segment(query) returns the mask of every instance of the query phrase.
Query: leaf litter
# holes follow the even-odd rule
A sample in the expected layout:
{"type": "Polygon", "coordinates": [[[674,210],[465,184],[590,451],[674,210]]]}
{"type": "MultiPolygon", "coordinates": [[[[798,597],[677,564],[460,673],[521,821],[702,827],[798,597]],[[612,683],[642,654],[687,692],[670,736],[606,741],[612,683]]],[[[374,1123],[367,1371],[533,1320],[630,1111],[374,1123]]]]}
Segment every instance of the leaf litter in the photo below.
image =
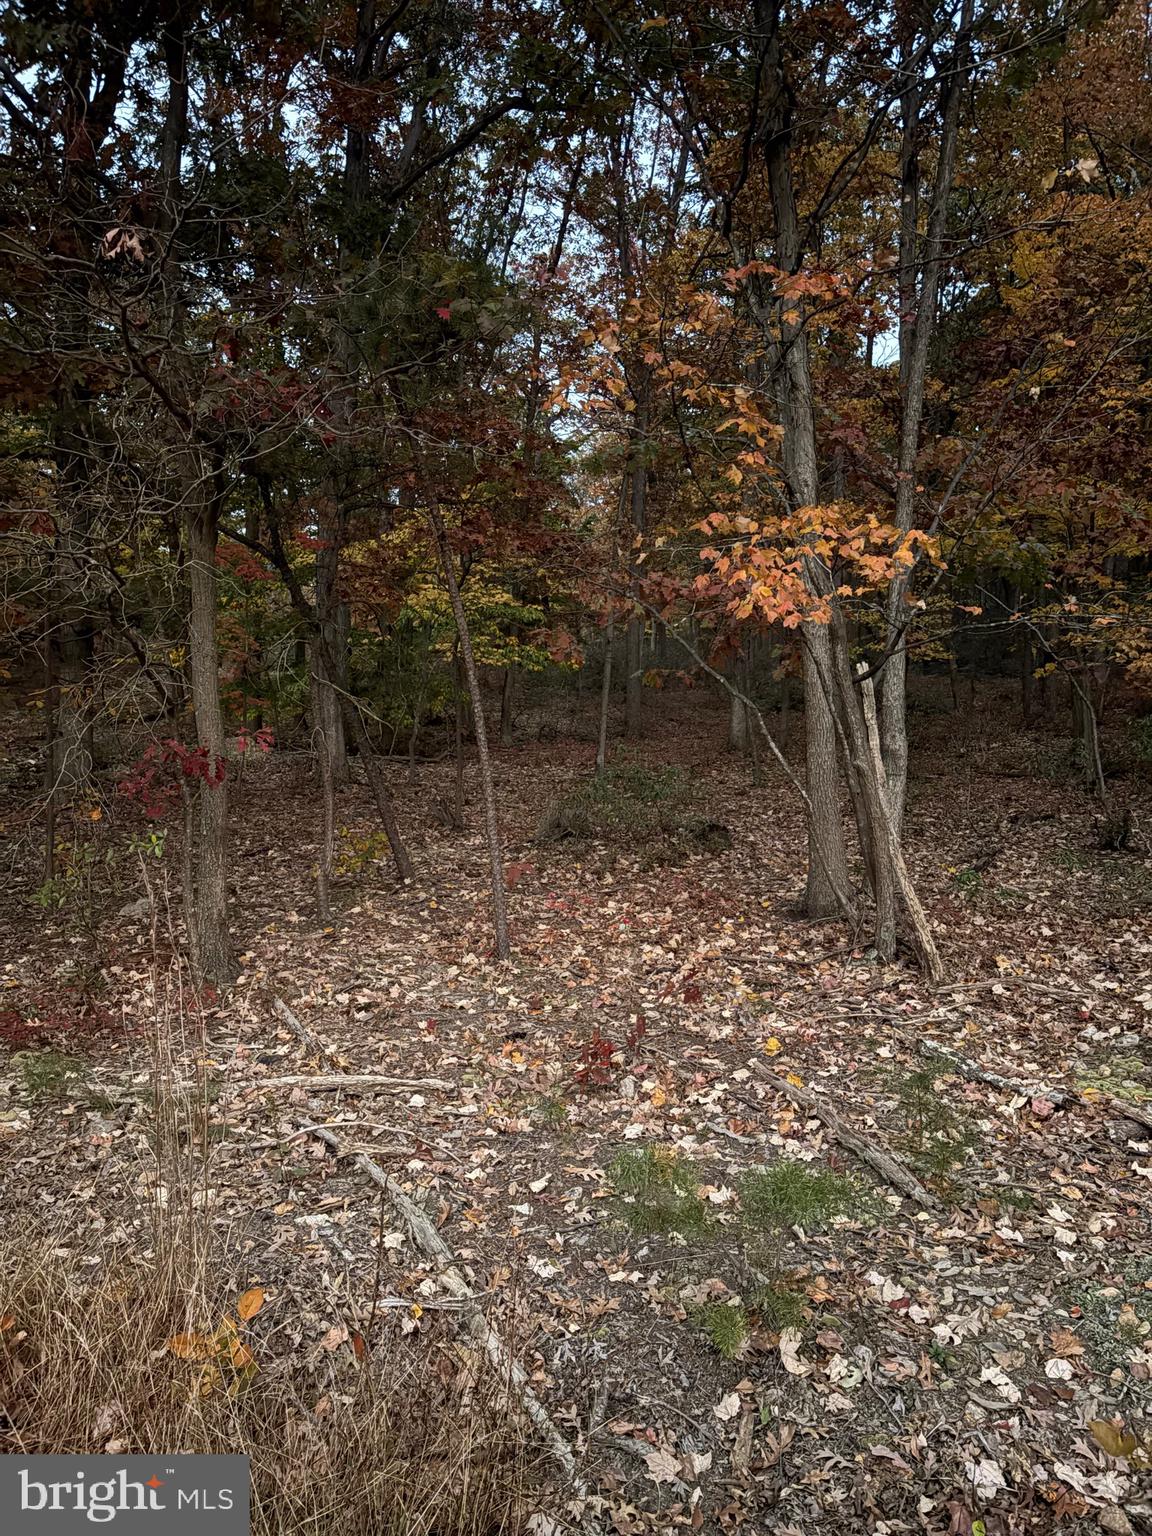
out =
{"type": "MultiPolygon", "coordinates": [[[[310,919],[307,787],[273,757],[238,821],[245,967],[230,997],[202,999],[172,1056],[175,1080],[205,1083],[206,1203],[234,1240],[233,1308],[259,1359],[264,1328],[283,1350],[357,1360],[370,1350],[424,1351],[429,1365],[468,1329],[441,1263],[420,1252],[353,1158],[380,1164],[439,1234],[579,1469],[578,1504],[552,1461],[540,1474],[540,1519],[621,1532],[705,1531],[1010,1533],[1078,1526],[1139,1531],[1149,1521],[1149,1381],[1152,1377],[1152,1132],[1140,1117],[1152,1007],[1152,932],[1145,912],[1102,925],[1086,882],[1051,858],[1083,835],[1076,791],[997,780],[994,763],[958,766],[943,733],[921,745],[931,772],[912,813],[909,847],[949,965],[940,991],[795,914],[801,825],[789,807],[711,751],[706,732],[668,727],[643,747],[652,762],[675,761],[705,781],[713,813],[737,830],[732,849],[656,868],[616,850],[533,843],[545,805],[587,765],[571,742],[502,754],[499,767],[508,833],[516,959],[506,968],[491,964],[481,836],[427,829],[414,885],[348,885],[331,931],[310,919]],[[782,1161],[863,1181],[871,1208],[750,1237],[740,1181],[782,1161]],[[700,1224],[643,1232],[627,1224],[610,1169],[625,1146],[680,1159],[699,1195],[700,1224]],[[993,910],[958,896],[946,870],[1005,814],[1015,817],[1003,875],[1024,898],[993,910]],[[910,1170],[934,1198],[927,1209],[860,1162],[830,1129],[834,1117],[910,1170]],[[348,1157],[300,1129],[323,1127],[348,1157]]],[[[75,1254],[109,1227],[133,1234],[132,1201],[163,1198],[140,1157],[151,1072],[143,1022],[161,1013],[172,976],[143,923],[120,922],[100,962],[103,1001],[126,1025],[87,1053],[85,1082],[62,1098],[35,1096],[10,1060],[0,1130],[7,1208],[15,1216],[46,1204],[76,1216],[75,1254]]],[[[5,1005],[31,1018],[65,988],[72,958],[65,933],[6,911],[5,1005]]],[[[434,767],[396,798],[412,823],[440,789],[434,767]]],[[[210,1335],[189,1356],[236,1352],[235,1339],[210,1335]]],[[[347,818],[371,826],[365,792],[352,790],[347,818]]]]}

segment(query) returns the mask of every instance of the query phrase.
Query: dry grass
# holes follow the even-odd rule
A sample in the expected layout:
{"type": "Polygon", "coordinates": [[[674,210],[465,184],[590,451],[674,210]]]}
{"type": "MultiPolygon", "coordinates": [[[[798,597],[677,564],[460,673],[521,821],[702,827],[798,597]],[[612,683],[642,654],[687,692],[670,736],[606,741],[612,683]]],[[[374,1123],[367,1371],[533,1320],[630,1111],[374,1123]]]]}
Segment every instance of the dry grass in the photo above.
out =
{"type": "Polygon", "coordinates": [[[258,1368],[249,1379],[229,1376],[204,1397],[197,1390],[201,1367],[172,1353],[165,1342],[176,1334],[202,1331],[219,1321],[225,1306],[200,1273],[190,1276],[175,1247],[148,1262],[103,1254],[101,1263],[80,1269],[66,1247],[21,1233],[0,1241],[0,1449],[6,1452],[247,1453],[252,1457],[255,1532],[402,1533],[409,1536],[481,1536],[518,1531],[523,1525],[529,1454],[498,1383],[471,1350],[440,1351],[437,1371],[417,1376],[416,1365],[327,1356],[309,1372],[289,1359],[262,1359],[260,1342],[252,1340],[258,1368]]]}
{"type": "Polygon", "coordinates": [[[143,1132],[138,1204],[117,1233],[99,1234],[94,1248],[58,1212],[56,1227],[0,1231],[0,1453],[246,1453],[252,1458],[253,1530],[261,1536],[495,1536],[520,1532],[530,1512],[526,1495],[539,1456],[490,1364],[464,1339],[422,1337],[405,1353],[389,1346],[390,1334],[359,1360],[347,1346],[333,1352],[294,1345],[272,1309],[242,1333],[255,1364],[237,1371],[223,1352],[219,1377],[203,1392],[205,1366],[167,1347],[175,1335],[209,1335],[234,1308],[239,1290],[215,1216],[206,1124],[210,1085],[201,1080],[192,1094],[172,1087],[204,1053],[202,1036],[171,977],[160,987],[150,1064],[151,1092],[136,1124],[143,1132]]]}

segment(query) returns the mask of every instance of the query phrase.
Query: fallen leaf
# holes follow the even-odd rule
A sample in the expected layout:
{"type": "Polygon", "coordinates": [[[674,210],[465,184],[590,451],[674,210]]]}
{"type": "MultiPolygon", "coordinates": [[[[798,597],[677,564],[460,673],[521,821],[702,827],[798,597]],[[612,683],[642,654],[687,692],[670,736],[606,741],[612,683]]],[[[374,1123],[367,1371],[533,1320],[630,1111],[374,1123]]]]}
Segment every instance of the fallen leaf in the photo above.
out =
{"type": "Polygon", "coordinates": [[[680,1480],[680,1460],[667,1449],[660,1448],[649,1453],[644,1457],[648,1470],[648,1476],[657,1484],[680,1480]]]}
{"type": "Polygon", "coordinates": [[[264,1304],[266,1297],[265,1291],[259,1287],[252,1287],[244,1292],[237,1302],[236,1310],[241,1320],[248,1321],[260,1311],[264,1304]]]}

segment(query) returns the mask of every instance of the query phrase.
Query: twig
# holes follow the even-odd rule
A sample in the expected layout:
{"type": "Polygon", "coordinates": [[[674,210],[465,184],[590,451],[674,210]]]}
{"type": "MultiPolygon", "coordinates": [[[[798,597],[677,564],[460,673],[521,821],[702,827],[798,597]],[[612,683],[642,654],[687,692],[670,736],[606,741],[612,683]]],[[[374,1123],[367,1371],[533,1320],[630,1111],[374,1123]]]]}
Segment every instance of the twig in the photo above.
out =
{"type": "Polygon", "coordinates": [[[939,1209],[939,1202],[908,1168],[893,1155],[844,1123],[839,1116],[810,1091],[778,1077],[767,1069],[760,1061],[753,1059],[749,1064],[754,1072],[779,1093],[805,1108],[821,1120],[833,1137],[875,1170],[891,1184],[926,1209],[939,1209]]]}
{"type": "Polygon", "coordinates": [[[338,1157],[352,1156],[357,1166],[385,1192],[417,1248],[443,1266],[439,1278],[460,1303],[473,1335],[482,1346],[489,1359],[518,1389],[527,1415],[546,1440],[554,1458],[570,1479],[577,1497],[585,1497],[588,1491],[577,1471],[573,1450],[533,1391],[522,1367],[511,1356],[485,1318],[474,1292],[460,1271],[453,1251],[436,1228],[419,1209],[408,1194],[365,1153],[349,1154],[331,1132],[322,1127],[303,1122],[301,1128],[312,1132],[338,1157]]]}
{"type": "MultiPolygon", "coordinates": [[[[358,1119],[342,1119],[324,1123],[323,1127],[332,1129],[360,1127],[402,1135],[412,1141],[423,1144],[458,1163],[467,1161],[462,1155],[438,1140],[428,1136],[417,1129],[358,1119]]],[[[313,1132],[311,1126],[281,1138],[274,1138],[255,1145],[261,1147],[287,1144],[313,1132]]]]}

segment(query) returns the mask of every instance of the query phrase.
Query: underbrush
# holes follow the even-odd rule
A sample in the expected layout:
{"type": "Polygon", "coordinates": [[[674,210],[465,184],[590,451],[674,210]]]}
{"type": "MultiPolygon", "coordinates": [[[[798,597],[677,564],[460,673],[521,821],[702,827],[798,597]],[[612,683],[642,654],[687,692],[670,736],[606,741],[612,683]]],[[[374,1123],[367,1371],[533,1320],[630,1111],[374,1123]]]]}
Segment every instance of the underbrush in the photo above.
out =
{"type": "Polygon", "coordinates": [[[649,854],[669,859],[700,851],[722,852],[733,845],[727,828],[702,814],[686,774],[674,767],[652,770],[633,764],[612,768],[603,774],[578,783],[551,803],[537,827],[537,839],[544,842],[568,839],[594,841],[620,847],[644,848],[649,854]]]}
{"type": "Polygon", "coordinates": [[[527,1517],[528,1453],[494,1373],[481,1356],[462,1345],[442,1351],[432,1367],[403,1364],[392,1351],[327,1353],[303,1365],[272,1356],[281,1304],[251,1290],[237,1304],[214,1284],[223,1257],[188,1243],[159,1243],[151,1258],[109,1245],[80,1265],[59,1234],[21,1232],[0,1240],[0,1450],[11,1453],[247,1453],[252,1459],[253,1531],[268,1536],[337,1532],[342,1536],[492,1536],[521,1530],[527,1517]],[[224,1366],[204,1365],[192,1343],[209,1337],[224,1366]]]}
{"type": "MultiPolygon", "coordinates": [[[[202,1020],[176,968],[155,978],[148,1090],[136,1100],[129,1126],[139,1153],[139,1181],[99,1226],[65,1207],[50,1229],[34,1223],[0,1230],[0,1453],[245,1454],[251,1457],[253,1533],[270,1536],[517,1536],[533,1511],[527,1500],[535,1452],[519,1398],[465,1331],[450,1325],[403,1348],[395,1314],[377,1316],[371,1296],[334,1298],[293,1274],[293,1285],[252,1284],[221,1225],[213,1171],[216,1080],[200,1065],[188,1084],[188,1060],[202,1061],[206,1051],[202,1020]]],[[[18,1064],[29,1096],[50,1098],[84,1091],[83,1064],[52,1052],[26,1053],[18,1064]]]]}

